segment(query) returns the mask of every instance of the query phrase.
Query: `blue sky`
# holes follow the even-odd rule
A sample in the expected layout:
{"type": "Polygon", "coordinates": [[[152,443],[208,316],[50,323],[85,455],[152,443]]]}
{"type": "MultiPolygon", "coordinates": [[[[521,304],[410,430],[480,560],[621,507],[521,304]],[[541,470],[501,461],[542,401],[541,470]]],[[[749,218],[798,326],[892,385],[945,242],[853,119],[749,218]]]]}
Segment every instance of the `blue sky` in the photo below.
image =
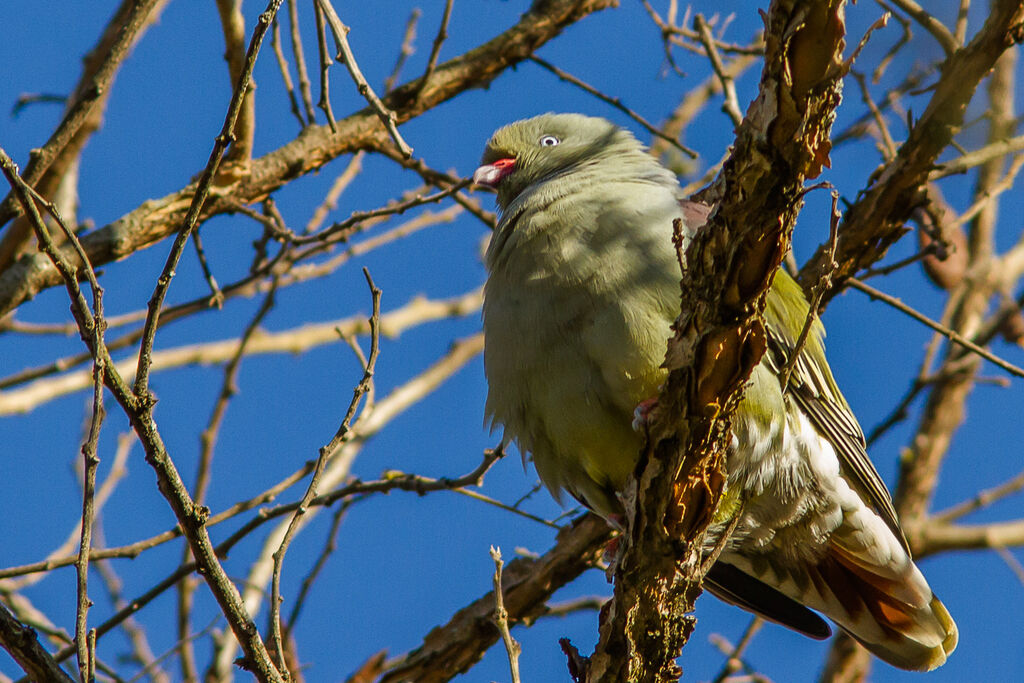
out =
{"type": "MultiPolygon", "coordinates": [[[[339,681],[380,648],[396,655],[417,645],[428,630],[491,588],[491,544],[511,559],[517,548],[543,553],[553,542],[553,530],[451,492],[424,496],[395,492],[353,506],[296,634],[308,681],[339,681]]],[[[103,226],[151,198],[182,188],[204,165],[230,97],[215,3],[172,2],[126,61],[116,80],[102,130],[91,139],[82,158],[79,217],[103,226]]],[[[360,370],[347,346],[338,342],[303,354],[262,356],[245,361],[218,445],[209,504],[214,511],[261,491],[311,459],[337,428],[360,370]]],[[[80,496],[73,472],[90,394],[81,392],[46,403],[28,414],[0,418],[1,566],[41,560],[67,537],[79,515],[80,496]]],[[[385,312],[417,296],[452,297],[478,286],[485,276],[478,254],[486,230],[466,215],[377,251],[330,276],[285,290],[263,327],[271,331],[368,312],[369,298],[359,267],[366,266],[382,291],[385,312]]],[[[685,78],[666,73],[657,30],[638,3],[626,0],[621,8],[590,17],[541,49],[539,55],[620,99],[657,123],[709,72],[704,59],[677,50],[685,78]]],[[[492,129],[509,121],[545,111],[577,111],[606,116],[647,137],[629,118],[528,63],[402,126],[402,134],[428,164],[469,176],[492,129]]],[[[962,553],[927,559],[921,567],[960,625],[959,651],[929,681],[1006,680],[1024,667],[1019,628],[1024,588],[995,553],[962,553]]],[[[825,316],[830,364],[866,432],[886,416],[915,375],[929,331],[900,313],[850,291],[833,301],[825,316]]],[[[481,427],[485,380],[477,358],[366,445],[352,470],[368,480],[391,468],[435,477],[469,472],[497,439],[481,427]]],[[[9,38],[0,43],[0,109],[8,110],[22,92],[67,93],[115,3],[4,3],[0,20],[9,38]]],[[[1008,387],[981,385],[969,400],[966,422],[954,437],[932,507],[942,510],[1020,471],[1019,423],[1024,387],[1017,379],[1008,387]]],[[[221,382],[218,367],[190,367],[154,375],[158,425],[186,481],[193,480],[199,441],[221,382]]],[[[102,512],[107,544],[129,543],[172,527],[173,519],[138,446],[128,459],[128,473],[102,512]]],[[[380,398],[428,366],[456,340],[479,330],[478,314],[455,320],[425,324],[383,342],[375,383],[380,398]]],[[[404,2],[339,8],[361,67],[375,86],[391,71],[409,8],[404,2]]],[[[513,631],[523,645],[523,681],[567,680],[557,639],[566,635],[585,653],[596,640],[596,614],[584,613],[513,631]]],[[[746,660],[774,681],[812,680],[828,648],[778,627],[768,625],[754,638],[746,660]]],[[[102,270],[108,316],[144,308],[170,245],[162,243],[102,270]]],[[[708,642],[712,633],[738,640],[749,615],[705,596],[698,605],[699,628],[681,660],[688,680],[712,679],[724,660],[708,642]]],[[[268,43],[257,65],[257,156],[275,150],[298,133],[268,43]]],[[[442,61],[499,33],[528,6],[519,0],[456,3],[442,61]]],[[[241,217],[219,217],[203,226],[202,235],[215,275],[223,284],[245,274],[259,227],[241,217]]],[[[157,337],[158,350],[237,336],[260,304],[258,299],[235,299],[223,309],[167,326],[157,337]]],[[[378,206],[419,182],[384,159],[370,157],[330,220],[378,206]]],[[[60,121],[60,105],[36,105],[16,117],[0,116],[0,145],[22,165],[60,121]]],[[[0,377],[82,349],[78,338],[24,336],[0,334],[0,377]]],[[[340,159],[274,195],[291,227],[302,226],[348,159],[340,159]]],[[[864,141],[837,147],[825,178],[851,199],[879,161],[872,143],[864,141]]],[[[139,594],[180,562],[180,544],[172,544],[114,564],[128,597],[139,594]]],[[[62,568],[24,594],[61,627],[74,629],[74,571],[62,568]]],[[[934,318],[940,317],[944,295],[912,268],[871,282],[934,318]]],[[[714,103],[689,127],[684,142],[700,151],[702,168],[718,159],[731,141],[731,128],[714,103]]],[[[285,565],[285,600],[294,596],[328,529],[329,515],[322,515],[294,542],[285,565]]],[[[535,485],[536,473],[509,456],[488,474],[483,493],[511,503],[535,485]]],[[[793,241],[800,262],[828,236],[828,196],[811,193],[793,241]]],[[[871,456],[890,485],[921,408],[917,403],[908,419],[875,445],[871,456]]],[[[166,593],[139,615],[158,654],[174,644],[174,593],[166,593]]],[[[69,320],[66,293],[52,288],[18,310],[19,321],[54,322],[69,320]]],[[[403,81],[422,73],[440,14],[440,3],[424,3],[416,53],[405,68],[403,81]]],[[[186,301],[207,291],[191,250],[179,268],[168,301],[186,301]]],[[[331,88],[335,115],[341,118],[365,105],[341,67],[334,67],[331,88]]],[[[728,37],[743,43],[761,24],[751,3],[717,3],[718,12],[736,12],[728,37]]],[[[101,445],[101,479],[108,474],[118,436],[128,423],[110,399],[101,445]]],[[[1009,192],[1004,202],[998,243],[1004,249],[1020,238],[1021,197],[1009,192]]],[[[497,645],[464,680],[509,680],[505,654],[497,645]]],[[[611,592],[601,572],[593,571],[559,593],[558,599],[611,592]]],[[[238,581],[259,547],[259,534],[233,551],[226,569],[238,581]]],[[[851,43],[875,20],[876,6],[864,2],[848,9],[851,43]]],[[[1020,498],[1011,498],[968,519],[979,522],[1021,517],[1020,498]]],[[[899,37],[893,23],[866,48],[863,60],[872,65],[899,37]]],[[[942,184],[948,200],[963,210],[971,188],[969,175],[942,184]]],[[[925,63],[939,50],[919,29],[906,57],[925,63]]],[[[836,125],[840,129],[863,111],[852,81],[836,125]]],[[[562,511],[541,491],[525,507],[549,519],[562,511]]],[[[117,634],[100,641],[100,656],[114,662],[127,646],[117,634]]],[[[872,681],[904,681],[914,676],[876,662],[872,681]]],[[[756,68],[737,83],[742,107],[757,89],[756,68]]],[[[215,615],[213,602],[200,588],[198,629],[215,615]]],[[[892,263],[915,252],[913,239],[903,239],[886,258],[892,263]]],[[[959,138],[967,148],[980,144],[984,127],[974,125],[959,138]]],[[[1020,365],[1022,350],[998,342],[993,350],[1020,365]]],[[[308,62],[316,63],[310,18],[304,13],[308,62]]],[[[89,617],[96,623],[112,612],[99,598],[89,617]]],[[[18,668],[0,653],[0,675],[17,676],[18,668]]],[[[212,531],[215,541],[239,526],[234,521],[212,531]]],[[[246,3],[249,31],[262,6],[246,3]]],[[[278,501],[295,501],[303,491],[293,486],[278,501]]],[[[928,93],[911,99],[915,112],[923,109],[928,93]]],[[[951,17],[955,3],[944,2],[939,18],[951,17]]],[[[982,375],[1002,377],[992,365],[982,375]]]]}

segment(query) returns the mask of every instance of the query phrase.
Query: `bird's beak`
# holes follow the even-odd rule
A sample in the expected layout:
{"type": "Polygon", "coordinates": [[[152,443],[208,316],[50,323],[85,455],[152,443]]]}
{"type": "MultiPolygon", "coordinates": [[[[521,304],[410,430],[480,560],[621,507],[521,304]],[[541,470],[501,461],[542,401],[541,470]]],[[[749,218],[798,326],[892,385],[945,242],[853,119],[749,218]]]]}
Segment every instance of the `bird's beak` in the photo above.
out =
{"type": "Polygon", "coordinates": [[[474,173],[472,178],[474,183],[492,188],[496,188],[500,181],[508,175],[514,170],[515,158],[502,158],[492,163],[480,166],[474,173]]]}

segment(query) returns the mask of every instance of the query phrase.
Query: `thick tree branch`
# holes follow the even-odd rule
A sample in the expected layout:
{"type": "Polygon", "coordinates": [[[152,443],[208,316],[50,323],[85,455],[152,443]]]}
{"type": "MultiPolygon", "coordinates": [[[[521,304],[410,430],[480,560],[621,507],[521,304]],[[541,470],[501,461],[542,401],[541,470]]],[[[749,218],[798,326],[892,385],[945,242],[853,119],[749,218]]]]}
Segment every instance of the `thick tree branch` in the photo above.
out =
{"type": "MultiPolygon", "coordinates": [[[[408,121],[466,90],[485,86],[505,70],[530,56],[536,49],[559,34],[563,29],[593,12],[613,5],[615,0],[537,0],[515,25],[490,41],[437,67],[428,82],[411,81],[382,98],[383,104],[395,114],[397,123],[408,121]]],[[[259,201],[295,178],[312,172],[341,155],[382,145],[389,137],[374,110],[367,108],[337,122],[337,133],[324,126],[309,126],[295,140],[252,162],[251,174],[232,185],[216,189],[207,200],[199,217],[200,222],[219,214],[231,211],[235,206],[259,201]]],[[[173,234],[183,221],[197,186],[192,184],[160,199],[148,201],[122,218],[83,237],[82,243],[92,263],[97,267],[124,258],[173,234]]],[[[60,276],[44,255],[34,254],[24,256],[0,275],[0,317],[44,289],[61,283],[60,276]]],[[[66,255],[74,263],[74,254],[66,255]]]]}
{"type": "MultiPolygon", "coordinates": [[[[612,533],[604,520],[588,514],[558,534],[556,545],[538,559],[518,558],[503,568],[504,603],[510,625],[544,615],[547,601],[558,588],[572,581],[585,570],[595,565],[612,533]]],[[[407,681],[422,683],[437,683],[448,680],[472,667],[501,635],[494,624],[495,598],[492,591],[455,613],[446,625],[434,628],[426,636],[422,645],[388,668],[378,683],[397,683],[407,681]]]]}
{"type": "MultiPolygon", "coordinates": [[[[927,108],[914,125],[907,140],[900,146],[896,159],[872,178],[871,184],[858,195],[859,199],[846,211],[840,231],[839,245],[835,260],[838,264],[831,289],[825,293],[825,303],[845,287],[845,279],[880,259],[891,244],[906,232],[904,225],[920,202],[920,194],[941,153],[947,148],[963,122],[964,114],[976,88],[1005,50],[1024,37],[1024,4],[1017,0],[997,0],[982,29],[966,47],[957,51],[943,64],[940,77],[927,108]]],[[[823,245],[800,270],[801,284],[815,283],[828,258],[823,245]]]]}
{"type": "Polygon", "coordinates": [[[72,683],[73,679],[61,669],[54,659],[40,644],[35,630],[21,623],[0,602],[0,644],[32,679],[40,683],[72,683]]]}
{"type": "Polygon", "coordinates": [[[767,347],[762,314],[766,293],[789,245],[789,236],[802,202],[804,180],[817,176],[828,162],[829,134],[847,65],[842,60],[845,30],[842,0],[813,2],[773,1],[767,16],[765,63],[758,95],[739,128],[734,150],[707,196],[719,199],[717,209],[686,251],[682,309],[666,361],[670,376],[650,417],[650,445],[638,465],[636,488],[625,495],[627,527],[616,572],[615,595],[601,628],[601,639],[590,663],[587,681],[672,681],[682,674],[675,662],[696,621],[688,615],[700,593],[704,567],[703,542],[724,483],[722,468],[729,437],[729,419],[741,398],[744,384],[767,347]]]}
{"type": "MultiPolygon", "coordinates": [[[[123,0],[93,50],[86,56],[82,75],[74,91],[67,101],[64,118],[43,147],[33,151],[22,175],[23,179],[45,198],[52,199],[66,173],[78,158],[87,141],[100,126],[107,100],[112,90],[114,77],[131,48],[160,13],[167,0],[123,0]]],[[[18,256],[33,235],[31,225],[23,216],[15,222],[0,241],[0,272],[6,269],[18,256]]],[[[0,206],[0,228],[20,212],[20,207],[10,192],[0,206]]]]}

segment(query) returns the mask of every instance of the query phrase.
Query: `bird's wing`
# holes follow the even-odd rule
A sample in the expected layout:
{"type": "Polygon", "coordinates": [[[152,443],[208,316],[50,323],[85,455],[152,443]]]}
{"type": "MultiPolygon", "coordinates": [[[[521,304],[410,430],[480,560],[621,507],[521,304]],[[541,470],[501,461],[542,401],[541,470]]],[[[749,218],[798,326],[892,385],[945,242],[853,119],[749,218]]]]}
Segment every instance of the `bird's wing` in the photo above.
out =
{"type": "MultiPolygon", "coordinates": [[[[840,392],[827,365],[818,362],[802,349],[795,361],[786,390],[815,427],[832,445],[839,458],[842,472],[856,491],[881,517],[909,554],[909,546],[902,531],[888,490],[868,456],[864,435],[845,399],[840,392]]],[[[768,350],[764,358],[774,373],[779,374],[792,357],[796,342],[781,326],[768,324],[768,350]]],[[[820,345],[820,336],[812,341],[820,345]]]]}

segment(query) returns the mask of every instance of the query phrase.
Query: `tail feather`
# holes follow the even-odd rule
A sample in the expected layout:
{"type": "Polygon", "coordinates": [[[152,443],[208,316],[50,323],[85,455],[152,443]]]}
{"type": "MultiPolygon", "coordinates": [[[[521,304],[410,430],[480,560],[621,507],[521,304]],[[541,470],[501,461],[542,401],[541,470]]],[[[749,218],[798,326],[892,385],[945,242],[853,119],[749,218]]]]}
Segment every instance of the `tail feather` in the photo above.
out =
{"type": "Polygon", "coordinates": [[[907,554],[901,550],[889,556],[884,563],[873,563],[855,548],[849,547],[837,533],[830,540],[830,552],[841,564],[873,585],[884,588],[884,592],[908,604],[923,604],[931,599],[931,591],[927,581],[907,554]]]}
{"type": "Polygon", "coordinates": [[[704,580],[705,586],[712,594],[724,601],[742,608],[770,621],[780,624],[809,637],[819,640],[827,639],[833,633],[827,623],[813,611],[748,574],[723,561],[719,561],[713,565],[704,580]]]}
{"type": "Polygon", "coordinates": [[[722,560],[779,591],[786,596],[827,616],[875,655],[895,666],[911,670],[931,670],[943,664],[956,646],[958,638],[957,628],[945,607],[931,592],[919,571],[908,558],[908,568],[902,582],[870,571],[863,563],[853,562],[841,551],[826,556],[816,564],[781,565],[765,554],[752,561],[748,555],[724,554],[722,560]],[[910,588],[905,585],[917,583],[919,578],[928,594],[922,597],[920,585],[910,588]]]}
{"type": "Polygon", "coordinates": [[[863,629],[866,619],[856,618],[849,625],[836,621],[868,649],[893,665],[912,670],[931,670],[943,664],[955,648],[958,640],[958,629],[941,601],[928,590],[927,596],[922,599],[907,600],[908,587],[920,581],[927,588],[922,575],[911,561],[905,581],[897,582],[874,574],[858,564],[848,563],[843,554],[835,554],[825,560],[846,574],[845,586],[854,591],[862,598],[875,628],[863,629]],[[878,629],[882,630],[882,638],[873,637],[878,629]]]}

